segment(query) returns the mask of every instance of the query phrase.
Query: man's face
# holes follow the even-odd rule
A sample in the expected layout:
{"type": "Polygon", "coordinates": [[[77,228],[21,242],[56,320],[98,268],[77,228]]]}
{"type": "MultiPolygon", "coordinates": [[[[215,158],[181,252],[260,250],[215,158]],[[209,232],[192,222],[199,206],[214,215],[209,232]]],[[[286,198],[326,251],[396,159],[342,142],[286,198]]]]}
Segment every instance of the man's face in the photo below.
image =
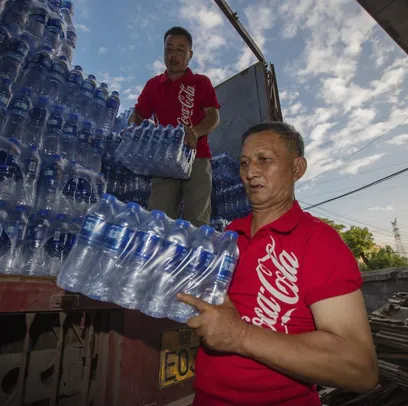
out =
{"type": "Polygon", "coordinates": [[[302,177],[306,169],[306,162],[304,158],[296,157],[294,153],[290,151],[278,134],[269,131],[259,133],[250,135],[245,141],[242,147],[240,163],[240,174],[249,200],[253,208],[263,209],[285,203],[293,198],[294,183],[302,177]]]}
{"type": "Polygon", "coordinates": [[[165,41],[164,58],[166,67],[169,73],[180,73],[185,71],[188,66],[190,60],[192,56],[192,51],[189,42],[186,37],[177,35],[169,35],[165,41]]]}

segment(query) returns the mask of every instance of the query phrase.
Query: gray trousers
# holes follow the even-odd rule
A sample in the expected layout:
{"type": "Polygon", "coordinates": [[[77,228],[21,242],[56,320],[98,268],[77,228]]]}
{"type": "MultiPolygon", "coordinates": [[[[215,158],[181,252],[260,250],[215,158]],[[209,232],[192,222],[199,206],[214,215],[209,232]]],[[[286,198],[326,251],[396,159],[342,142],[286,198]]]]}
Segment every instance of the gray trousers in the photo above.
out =
{"type": "Polygon", "coordinates": [[[152,187],[149,202],[149,210],[157,209],[166,213],[168,217],[176,219],[179,213],[181,202],[184,201],[184,219],[190,222],[195,226],[199,226],[210,223],[211,209],[212,171],[211,160],[206,158],[199,158],[194,161],[190,178],[187,180],[181,180],[157,178],[152,179],[152,187]]]}

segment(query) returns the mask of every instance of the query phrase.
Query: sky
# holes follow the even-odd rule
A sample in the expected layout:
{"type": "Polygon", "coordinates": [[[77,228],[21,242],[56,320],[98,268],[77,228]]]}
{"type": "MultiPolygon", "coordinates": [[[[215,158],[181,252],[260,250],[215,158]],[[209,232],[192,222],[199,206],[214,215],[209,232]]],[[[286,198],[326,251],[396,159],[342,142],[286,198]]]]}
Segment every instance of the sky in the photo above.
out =
{"type": "MultiPolygon", "coordinates": [[[[273,63],[276,71],[284,120],[295,126],[305,139],[308,168],[306,175],[297,185],[296,197],[304,208],[353,190],[408,167],[408,57],[355,0],[230,0],[229,4],[263,52],[267,60],[273,63]]],[[[194,56],[191,66],[194,71],[208,75],[215,86],[256,62],[255,58],[212,0],[120,0],[102,2],[98,0],[74,0],[78,42],[73,63],[82,65],[85,72],[95,74],[99,81],[106,81],[112,90],[121,91],[121,112],[133,105],[147,80],[164,70],[163,59],[163,33],[172,26],[180,25],[190,30],[194,39],[194,56]]],[[[314,215],[329,218],[348,227],[353,225],[369,228],[379,245],[388,244],[395,248],[391,221],[397,218],[402,240],[408,252],[408,171],[378,185],[311,210],[314,215]]]]}

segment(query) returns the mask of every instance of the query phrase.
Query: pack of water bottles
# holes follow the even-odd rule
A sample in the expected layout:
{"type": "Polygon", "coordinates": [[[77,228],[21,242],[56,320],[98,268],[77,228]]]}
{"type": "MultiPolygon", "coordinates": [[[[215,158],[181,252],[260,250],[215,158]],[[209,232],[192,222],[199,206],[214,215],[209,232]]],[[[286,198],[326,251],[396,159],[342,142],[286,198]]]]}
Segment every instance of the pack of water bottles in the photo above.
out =
{"type": "Polygon", "coordinates": [[[176,294],[180,292],[193,295],[213,304],[222,303],[228,290],[239,255],[237,244],[238,235],[234,232],[217,233],[212,227],[206,226],[196,228],[183,220],[170,220],[163,212],[155,210],[148,212],[135,203],[124,204],[111,195],[105,194],[96,205],[89,210],[79,232],[75,243],[57,279],[57,285],[68,291],[79,292],[91,298],[102,301],[115,303],[128,309],[137,309],[150,316],[158,318],[167,318],[180,322],[185,322],[195,314],[194,309],[176,300],[176,294]]]}
{"type": "Polygon", "coordinates": [[[239,171],[239,162],[232,156],[227,153],[215,156],[212,160],[213,179],[212,202],[213,219],[218,218],[218,223],[221,228],[220,220],[230,221],[240,217],[244,217],[250,213],[251,207],[247,199],[245,190],[240,178],[239,171]]]}
{"type": "Polygon", "coordinates": [[[156,177],[182,179],[189,179],[197,150],[187,147],[184,143],[185,133],[182,124],[176,127],[170,126],[164,127],[161,125],[156,126],[149,120],[144,120],[140,126],[131,126],[126,129],[123,134],[123,140],[116,150],[115,155],[116,159],[131,170],[136,174],[156,177]]]}

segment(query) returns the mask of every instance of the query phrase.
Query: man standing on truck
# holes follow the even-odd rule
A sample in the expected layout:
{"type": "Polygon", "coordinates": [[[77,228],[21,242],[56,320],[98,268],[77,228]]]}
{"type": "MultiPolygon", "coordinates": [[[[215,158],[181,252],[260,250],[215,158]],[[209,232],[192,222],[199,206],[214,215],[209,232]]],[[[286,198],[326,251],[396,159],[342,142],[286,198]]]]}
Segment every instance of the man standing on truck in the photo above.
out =
{"type": "Polygon", "coordinates": [[[164,34],[164,59],[167,70],[162,74],[154,77],[147,82],[137,101],[134,112],[129,119],[129,123],[141,124],[144,119],[149,119],[153,114],[156,124],[177,126],[182,123],[186,133],[185,142],[189,147],[198,149],[190,178],[186,180],[180,180],[156,178],[152,180],[152,189],[149,204],[149,210],[156,209],[163,211],[171,218],[177,218],[182,200],[184,201],[184,218],[196,226],[209,223],[211,212],[211,197],[212,183],[211,154],[208,143],[208,135],[219,125],[219,104],[213,87],[209,78],[203,75],[193,73],[188,66],[193,55],[192,46],[193,42],[191,34],[182,27],[173,27],[164,34]]]}
{"type": "Polygon", "coordinates": [[[253,126],[243,136],[240,164],[241,177],[253,210],[248,217],[232,222],[228,228],[238,233],[240,257],[226,301],[221,305],[215,306],[188,295],[178,295],[179,299],[197,309],[201,315],[189,319],[188,326],[196,330],[205,346],[198,350],[195,368],[196,373],[194,406],[225,406],[230,405],[273,406],[319,406],[320,402],[315,384],[344,388],[359,392],[368,391],[376,386],[378,378],[376,356],[361,289],[362,279],[356,260],[337,232],[324,222],[303,211],[294,199],[294,184],[304,175],[307,165],[304,155],[304,144],[301,135],[289,124],[273,122],[253,126]]]}

